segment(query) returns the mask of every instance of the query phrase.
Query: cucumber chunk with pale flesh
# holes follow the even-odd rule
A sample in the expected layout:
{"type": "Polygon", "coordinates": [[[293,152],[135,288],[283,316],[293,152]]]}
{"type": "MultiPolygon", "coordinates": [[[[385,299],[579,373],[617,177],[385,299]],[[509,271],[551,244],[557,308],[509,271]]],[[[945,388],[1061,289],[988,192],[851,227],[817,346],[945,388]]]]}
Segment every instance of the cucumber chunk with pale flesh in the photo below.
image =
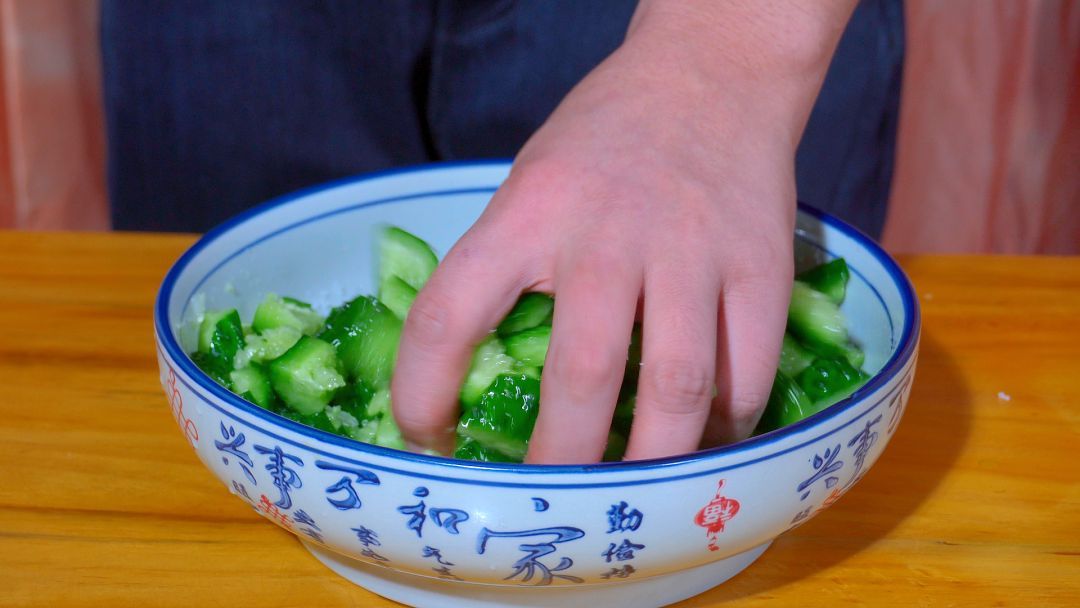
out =
{"type": "Polygon", "coordinates": [[[315,414],[323,410],[331,400],[337,390],[343,387],[346,383],[341,371],[341,365],[332,345],[319,339],[304,335],[296,344],[280,357],[269,363],[269,374],[272,387],[288,407],[300,414],[305,415],[315,414]]]}
{"type": "Polygon", "coordinates": [[[284,298],[272,293],[266,296],[256,309],[252,322],[252,329],[261,334],[268,330],[284,327],[292,328],[306,335],[315,335],[322,327],[325,319],[307,303],[288,297],[284,298]]]}
{"type": "Polygon", "coordinates": [[[318,336],[334,346],[348,376],[351,380],[360,380],[377,389],[389,386],[402,327],[402,320],[374,297],[361,296],[332,311],[326,320],[326,329],[318,336]]]}

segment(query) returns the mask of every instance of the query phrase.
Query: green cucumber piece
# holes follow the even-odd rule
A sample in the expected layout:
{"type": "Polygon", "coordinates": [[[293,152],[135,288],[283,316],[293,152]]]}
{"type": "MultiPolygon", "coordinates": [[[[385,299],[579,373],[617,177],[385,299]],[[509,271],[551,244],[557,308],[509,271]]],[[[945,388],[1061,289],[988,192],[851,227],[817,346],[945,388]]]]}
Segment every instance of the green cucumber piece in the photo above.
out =
{"type": "Polygon", "coordinates": [[[265,409],[270,409],[273,404],[274,396],[268,374],[260,367],[252,365],[235,370],[230,373],[232,391],[243,396],[250,401],[265,409]]]}
{"type": "Polygon", "coordinates": [[[190,356],[195,365],[217,383],[226,388],[232,390],[232,383],[230,378],[231,368],[227,368],[222,366],[219,360],[213,358],[209,355],[199,351],[195,351],[190,356]]]}
{"type": "Polygon", "coordinates": [[[755,434],[765,433],[797,422],[821,410],[816,407],[803,389],[790,377],[782,371],[777,371],[771,391],[765,409],[756,429],[755,434]]]}
{"type": "Polygon", "coordinates": [[[507,336],[542,325],[547,319],[547,324],[551,325],[549,320],[553,313],[554,301],[551,296],[541,293],[527,293],[520,297],[514,307],[500,324],[497,331],[500,336],[507,336]]]}
{"type": "Polygon", "coordinates": [[[401,319],[405,319],[411,306],[419,292],[397,276],[389,276],[381,283],[379,293],[379,300],[396,315],[401,319]]]}
{"type": "Polygon", "coordinates": [[[388,389],[384,389],[374,393],[367,407],[367,413],[370,418],[379,417],[392,416],[392,406],[390,393],[388,389]]]}
{"type": "Polygon", "coordinates": [[[637,386],[639,381],[642,356],[642,330],[640,324],[635,324],[632,330],[630,343],[622,382],[618,399],[618,403],[622,404],[628,400],[633,398],[637,391],[637,386]]]}
{"type": "Polygon", "coordinates": [[[333,405],[328,405],[324,411],[334,428],[336,433],[345,436],[351,436],[360,426],[359,420],[339,406],[333,405]]]}
{"type": "Polygon", "coordinates": [[[389,277],[397,277],[418,292],[438,265],[438,258],[430,246],[423,240],[399,228],[390,226],[383,229],[378,238],[379,272],[379,285],[385,284],[389,277]]]}
{"type": "Polygon", "coordinates": [[[495,450],[490,449],[471,439],[459,439],[458,444],[452,457],[459,459],[486,462],[519,463],[522,460],[516,460],[505,455],[495,450]]]}
{"type": "Polygon", "coordinates": [[[284,417],[304,425],[333,434],[338,434],[337,428],[328,415],[326,411],[321,411],[305,414],[286,408],[279,412],[284,417]]]}
{"type": "Polygon", "coordinates": [[[384,447],[402,450],[406,448],[405,444],[399,429],[393,416],[388,413],[380,418],[372,443],[384,447]]]}
{"type": "Polygon", "coordinates": [[[468,410],[461,417],[457,427],[458,436],[472,440],[517,461],[524,459],[539,409],[540,381],[524,374],[513,375],[503,374],[498,376],[489,389],[482,394],[476,407],[468,410]]]}
{"type": "Polygon", "coordinates": [[[321,412],[327,405],[338,389],[346,385],[340,367],[333,345],[309,336],[303,336],[296,344],[280,357],[269,363],[269,374],[272,387],[288,407],[300,414],[309,415],[321,412]]]}
{"type": "Polygon", "coordinates": [[[864,351],[853,343],[850,342],[843,347],[843,355],[851,365],[853,367],[861,371],[864,363],[865,363],[865,355],[864,351]]]}
{"type": "Polygon", "coordinates": [[[330,404],[338,407],[361,422],[376,416],[369,411],[369,406],[375,393],[374,389],[361,381],[349,383],[335,394],[330,404]]]}
{"type": "Polygon", "coordinates": [[[238,349],[242,345],[243,337],[243,329],[237,309],[224,309],[226,310],[208,311],[204,314],[199,327],[198,350],[206,354],[214,355],[216,350],[226,351],[238,349]]]}
{"type": "Polygon", "coordinates": [[[476,406],[479,402],[482,394],[489,388],[499,375],[519,371],[520,365],[515,359],[506,354],[505,347],[495,334],[491,334],[475,350],[471,365],[462,388],[460,400],[466,410],[476,406]]]}
{"type": "Polygon", "coordinates": [[[548,349],[552,330],[550,326],[539,325],[510,335],[504,338],[504,343],[507,354],[527,366],[543,367],[548,349]]]}
{"type": "Polygon", "coordinates": [[[828,346],[841,346],[847,343],[848,337],[846,322],[838,306],[826,295],[799,281],[794,281],[788,315],[788,328],[795,337],[808,347],[815,345],[828,346]]]}
{"type": "Polygon", "coordinates": [[[627,445],[627,438],[623,435],[617,432],[611,431],[609,434],[604,454],[602,460],[606,462],[614,462],[621,461],[624,457],[627,445]]]}
{"type": "Polygon", "coordinates": [[[402,327],[402,320],[374,297],[361,296],[332,311],[326,321],[326,329],[318,336],[334,346],[349,378],[362,381],[371,387],[380,389],[388,386],[392,374],[402,327]]]}
{"type": "Polygon", "coordinates": [[[284,326],[265,330],[262,334],[256,333],[245,334],[245,347],[237,351],[234,360],[234,368],[239,369],[245,367],[253,362],[262,363],[279,357],[296,343],[304,333],[293,327],[284,326]]]}
{"type": "Polygon", "coordinates": [[[636,395],[631,394],[627,397],[619,401],[614,411],[611,428],[613,432],[629,437],[630,433],[636,405],[636,395]]]}
{"type": "Polygon", "coordinates": [[[783,341],[779,363],[779,370],[789,378],[797,376],[800,372],[811,364],[816,357],[814,353],[804,347],[794,338],[790,334],[784,333],[783,341]]]}
{"type": "Polygon", "coordinates": [[[290,298],[283,298],[275,294],[271,293],[266,295],[255,311],[252,323],[252,327],[256,332],[263,333],[268,330],[286,327],[295,329],[306,335],[313,336],[323,327],[325,319],[307,303],[290,298]]]}
{"type": "Polygon", "coordinates": [[[865,360],[865,353],[858,347],[849,341],[845,343],[837,345],[821,344],[808,344],[806,350],[812,353],[815,358],[822,357],[826,358],[841,357],[847,360],[850,365],[860,370],[865,360]]]}
{"type": "Polygon", "coordinates": [[[846,288],[850,275],[849,269],[844,258],[837,258],[829,262],[821,264],[798,274],[796,280],[801,281],[817,291],[825,294],[838,306],[845,298],[846,288]]]}
{"type": "Polygon", "coordinates": [[[236,308],[218,311],[208,311],[200,322],[197,357],[193,355],[193,361],[205,372],[225,387],[231,388],[230,374],[234,367],[234,359],[237,352],[244,348],[243,328],[236,308]]]}
{"type": "Polygon", "coordinates": [[[350,429],[348,436],[355,440],[367,443],[374,443],[380,420],[376,418],[372,418],[360,422],[359,426],[354,429],[350,429]]]}
{"type": "Polygon", "coordinates": [[[795,379],[813,404],[815,408],[820,409],[844,399],[865,383],[869,376],[854,367],[844,357],[833,357],[831,358],[818,358],[807,368],[800,373],[795,379]]]}

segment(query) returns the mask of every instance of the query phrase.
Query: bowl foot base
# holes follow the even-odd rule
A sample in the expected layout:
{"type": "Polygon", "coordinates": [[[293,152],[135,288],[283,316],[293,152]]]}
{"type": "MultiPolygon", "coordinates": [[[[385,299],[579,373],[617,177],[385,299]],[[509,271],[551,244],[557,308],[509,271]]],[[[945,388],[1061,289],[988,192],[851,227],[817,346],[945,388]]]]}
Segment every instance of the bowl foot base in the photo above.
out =
{"type": "Polygon", "coordinates": [[[317,559],[336,573],[374,593],[403,604],[420,608],[494,608],[512,606],[536,608],[566,608],[570,606],[618,606],[622,608],[654,608],[668,605],[699,594],[733,577],[751,564],[769,547],[770,542],[722,560],[687,570],[637,581],[623,580],[613,584],[547,587],[542,588],[458,583],[403,573],[375,566],[346,557],[316,545],[302,541],[304,545],[317,559]]]}

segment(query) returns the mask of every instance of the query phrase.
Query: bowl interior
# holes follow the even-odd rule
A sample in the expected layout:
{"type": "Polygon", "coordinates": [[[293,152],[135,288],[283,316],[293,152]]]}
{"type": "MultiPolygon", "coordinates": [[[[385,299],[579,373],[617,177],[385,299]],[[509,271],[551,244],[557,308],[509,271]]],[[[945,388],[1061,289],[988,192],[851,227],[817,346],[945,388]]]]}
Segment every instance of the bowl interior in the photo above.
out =
{"type": "MultiPolygon", "coordinates": [[[[194,321],[203,310],[236,306],[246,320],[267,291],[308,300],[324,312],[356,295],[375,292],[373,233],[380,225],[395,224],[426,239],[440,255],[445,253],[480,214],[509,169],[508,162],[455,164],[399,171],[338,182],[278,199],[236,218],[209,233],[178,262],[165,282],[161,312],[186,352],[192,349],[194,321]]],[[[811,209],[802,208],[797,219],[796,254],[798,269],[838,256],[845,257],[853,273],[843,309],[850,322],[852,337],[866,350],[866,370],[875,374],[895,357],[903,335],[911,330],[912,302],[905,303],[906,280],[884,253],[852,228],[811,209]]]]}

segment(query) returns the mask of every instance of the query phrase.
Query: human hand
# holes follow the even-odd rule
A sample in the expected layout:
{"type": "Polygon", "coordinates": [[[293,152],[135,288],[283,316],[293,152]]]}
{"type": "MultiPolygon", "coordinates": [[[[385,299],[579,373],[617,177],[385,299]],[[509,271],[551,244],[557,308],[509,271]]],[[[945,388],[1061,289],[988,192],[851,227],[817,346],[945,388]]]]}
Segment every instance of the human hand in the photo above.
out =
{"type": "Polygon", "coordinates": [[[816,86],[807,100],[802,74],[778,81],[760,78],[752,64],[722,61],[701,66],[694,55],[703,49],[670,41],[683,14],[638,12],[626,43],[577,86],[521,151],[511,173],[479,220],[447,255],[413,304],[402,337],[393,384],[394,414],[406,439],[418,446],[449,452],[460,387],[474,348],[526,290],[556,295],[553,332],[543,375],[540,410],[526,462],[583,463],[598,461],[603,453],[623,373],[632,325],[640,307],[644,347],[635,418],[625,458],[655,458],[694,451],[702,444],[735,441],[751,433],[769,394],[783,333],[791,285],[794,206],[793,156],[816,86]]]}

